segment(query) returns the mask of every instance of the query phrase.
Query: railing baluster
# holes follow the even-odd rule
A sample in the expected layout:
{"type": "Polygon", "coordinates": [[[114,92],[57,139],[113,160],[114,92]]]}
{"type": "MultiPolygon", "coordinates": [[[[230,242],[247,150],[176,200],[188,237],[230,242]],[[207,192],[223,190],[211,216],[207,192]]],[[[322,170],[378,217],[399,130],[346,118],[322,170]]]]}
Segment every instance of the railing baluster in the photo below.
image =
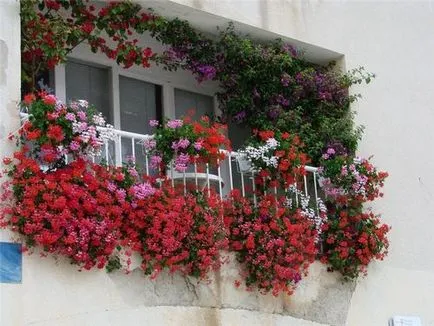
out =
{"type": "Polygon", "coordinates": [[[255,179],[253,171],[252,174],[252,183],[253,195],[254,207],[257,207],[257,201],[256,192],[255,179]]]}
{"type": "Polygon", "coordinates": [[[305,173],[303,177],[304,183],[304,185],[305,195],[308,196],[308,192],[307,179],[306,175],[305,173]]]}
{"type": "Polygon", "coordinates": [[[198,182],[197,167],[197,163],[196,158],[194,162],[194,168],[195,180],[196,192],[198,189],[198,182]]]}
{"type": "Polygon", "coordinates": [[[118,148],[118,152],[116,164],[118,166],[122,166],[122,137],[120,133],[118,136],[117,142],[118,148]]]}
{"type": "Polygon", "coordinates": [[[134,157],[134,162],[136,165],[136,161],[135,148],[135,138],[131,138],[132,154],[133,159],[134,157]]]}
{"type": "Polygon", "coordinates": [[[174,187],[174,172],[173,161],[172,161],[169,163],[170,165],[171,181],[172,187],[174,187]]]}
{"type": "Polygon", "coordinates": [[[229,167],[228,165],[229,171],[230,187],[230,191],[234,190],[233,189],[233,183],[232,166],[232,156],[233,152],[230,152],[228,156],[228,161],[229,167]]]}
{"type": "Polygon", "coordinates": [[[298,189],[297,182],[296,180],[294,183],[295,191],[295,195],[296,205],[298,208],[299,204],[297,192],[298,189]]]}
{"type": "Polygon", "coordinates": [[[109,159],[109,149],[108,142],[106,139],[104,143],[105,152],[105,156],[106,164],[108,165],[110,164],[109,159]]]}
{"type": "Polygon", "coordinates": [[[318,172],[313,172],[314,184],[315,201],[316,206],[316,210],[318,217],[319,215],[319,208],[318,197],[317,182],[316,173],[318,172]]]}
{"type": "Polygon", "coordinates": [[[145,151],[145,166],[146,176],[149,176],[149,164],[148,153],[149,152],[145,151]]]}
{"type": "Polygon", "coordinates": [[[245,187],[244,180],[244,176],[243,172],[240,172],[241,178],[242,194],[243,197],[247,197],[245,195],[245,187]]]}
{"type": "Polygon", "coordinates": [[[208,196],[210,196],[210,185],[209,170],[209,165],[210,164],[206,163],[206,179],[208,191],[208,196]]]}
{"type": "Polygon", "coordinates": [[[217,166],[218,177],[219,191],[220,199],[222,199],[222,189],[221,178],[221,174],[220,161],[221,160],[217,159],[217,164],[218,168],[217,166]]]}
{"type": "Polygon", "coordinates": [[[184,190],[184,194],[185,196],[187,192],[186,179],[186,173],[184,169],[183,174],[183,180],[184,190]]]}

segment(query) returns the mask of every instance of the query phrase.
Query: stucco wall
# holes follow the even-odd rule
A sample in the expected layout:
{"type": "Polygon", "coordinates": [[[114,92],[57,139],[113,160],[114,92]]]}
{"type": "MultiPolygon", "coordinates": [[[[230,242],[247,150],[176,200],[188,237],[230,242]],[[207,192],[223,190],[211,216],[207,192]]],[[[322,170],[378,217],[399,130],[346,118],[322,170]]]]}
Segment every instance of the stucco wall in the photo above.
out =
{"type": "Polygon", "coordinates": [[[348,325],[386,325],[388,318],[396,314],[420,315],[424,325],[434,325],[434,239],[431,234],[434,227],[434,154],[432,150],[434,114],[432,85],[434,81],[434,37],[433,3],[429,1],[296,1],[283,0],[263,1],[223,1],[176,0],[176,1],[221,16],[240,21],[344,54],[347,69],[362,65],[378,75],[372,85],[355,90],[363,93],[363,99],[354,107],[358,112],[357,120],[366,126],[365,135],[359,151],[364,155],[375,154],[374,161],[380,168],[388,170],[390,175],[385,188],[386,197],[374,206],[393,227],[390,237],[391,245],[389,257],[383,262],[372,266],[368,278],[359,281],[352,299],[348,315],[348,325]]]}
{"type": "MultiPolygon", "coordinates": [[[[0,156],[6,155],[12,152],[13,148],[6,139],[9,132],[16,130],[19,126],[19,117],[17,109],[17,104],[20,98],[20,36],[19,13],[19,3],[13,0],[4,0],[0,2],[0,156]]],[[[22,305],[22,293],[23,289],[21,285],[11,284],[0,284],[0,325],[21,325],[20,320],[20,312],[22,305]]],[[[9,240],[11,235],[5,231],[0,231],[0,241],[9,240]]]]}
{"type": "MultiPolygon", "coordinates": [[[[389,256],[384,262],[372,265],[368,278],[359,281],[353,292],[353,284],[343,285],[318,264],[314,265],[308,279],[304,280],[298,292],[291,298],[275,298],[258,296],[235,290],[232,285],[236,272],[233,266],[226,266],[212,284],[198,286],[180,277],[165,277],[155,282],[144,279],[138,270],[127,276],[119,273],[109,275],[98,271],[80,273],[65,262],[39,258],[37,254],[23,259],[23,284],[17,285],[0,284],[0,324],[7,326],[36,325],[263,325],[317,325],[321,324],[342,325],[386,325],[390,316],[397,314],[420,315],[425,325],[434,325],[434,252],[434,241],[430,231],[434,228],[434,174],[433,170],[434,156],[431,146],[434,134],[430,127],[434,122],[433,95],[434,68],[431,61],[434,56],[434,24],[432,9],[429,2],[363,2],[343,1],[227,0],[175,0],[180,4],[239,21],[344,54],[347,68],[363,65],[378,75],[373,84],[360,89],[364,97],[355,107],[359,113],[358,121],[367,127],[360,151],[364,155],[375,153],[375,164],[391,173],[385,189],[386,196],[375,207],[393,227],[390,237],[392,243],[389,256]]],[[[19,96],[20,74],[19,51],[19,3],[14,0],[2,0],[0,6],[0,139],[19,126],[18,115],[15,106],[19,96]]],[[[12,148],[4,142],[0,142],[0,154],[8,153],[12,148]]],[[[9,235],[3,231],[0,238],[8,239],[9,235]]]]}

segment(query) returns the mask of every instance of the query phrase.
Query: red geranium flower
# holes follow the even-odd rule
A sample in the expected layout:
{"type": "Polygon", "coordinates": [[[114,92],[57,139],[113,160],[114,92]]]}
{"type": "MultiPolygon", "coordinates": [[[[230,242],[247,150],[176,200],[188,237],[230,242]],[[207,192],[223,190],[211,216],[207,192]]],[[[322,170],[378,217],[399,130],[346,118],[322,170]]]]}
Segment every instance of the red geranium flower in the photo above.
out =
{"type": "Polygon", "coordinates": [[[58,125],[50,125],[48,128],[47,132],[47,136],[52,139],[56,141],[56,142],[60,142],[64,139],[64,135],[62,127],[58,125]]]}

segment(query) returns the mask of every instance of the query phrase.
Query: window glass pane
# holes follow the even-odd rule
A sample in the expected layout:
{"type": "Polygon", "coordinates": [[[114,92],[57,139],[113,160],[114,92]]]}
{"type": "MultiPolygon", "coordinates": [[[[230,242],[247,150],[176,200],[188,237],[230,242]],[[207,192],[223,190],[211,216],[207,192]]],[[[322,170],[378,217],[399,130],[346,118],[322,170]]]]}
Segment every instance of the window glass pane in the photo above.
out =
{"type": "MultiPolygon", "coordinates": [[[[158,90],[160,86],[134,79],[120,76],[119,80],[120,90],[120,107],[121,129],[127,131],[142,134],[152,134],[153,130],[149,125],[149,120],[153,119],[157,119],[158,101],[157,97],[160,93],[158,90]]],[[[136,141],[134,142],[136,164],[140,171],[145,171],[146,167],[143,145],[136,141]]],[[[125,161],[127,156],[132,156],[133,152],[133,145],[131,139],[122,139],[122,153],[123,161],[125,161]]],[[[157,172],[150,170],[150,174],[154,174],[157,172]]]]}
{"type": "Polygon", "coordinates": [[[66,93],[67,101],[81,99],[87,100],[90,104],[94,105],[99,112],[101,112],[109,123],[113,123],[113,120],[111,112],[110,103],[109,70],[105,68],[101,68],[74,62],[66,62],[66,93]]]}
{"type": "Polygon", "coordinates": [[[149,124],[149,120],[156,119],[157,115],[156,113],[157,109],[156,102],[156,85],[138,80],[121,76],[119,77],[120,88],[120,105],[121,129],[132,132],[144,134],[149,134],[153,132],[149,124]]]}
{"type": "Polygon", "coordinates": [[[205,115],[212,116],[214,112],[213,105],[213,97],[196,93],[186,91],[178,89],[175,89],[175,114],[176,118],[181,118],[182,116],[186,116],[189,111],[192,110],[194,111],[193,119],[198,120],[201,116],[205,115]]]}

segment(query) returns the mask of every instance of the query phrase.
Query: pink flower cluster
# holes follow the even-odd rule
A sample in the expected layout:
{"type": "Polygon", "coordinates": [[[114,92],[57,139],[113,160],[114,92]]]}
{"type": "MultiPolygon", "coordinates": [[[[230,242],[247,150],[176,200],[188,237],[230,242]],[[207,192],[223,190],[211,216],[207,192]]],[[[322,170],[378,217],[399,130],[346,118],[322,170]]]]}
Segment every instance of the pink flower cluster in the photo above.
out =
{"type": "Polygon", "coordinates": [[[137,199],[144,199],[147,197],[154,195],[156,190],[150,183],[146,182],[145,183],[139,184],[132,186],[131,191],[132,195],[137,199]]]}
{"type": "Polygon", "coordinates": [[[167,123],[167,127],[173,129],[179,128],[183,126],[183,121],[178,119],[174,120],[169,120],[167,123]]]}

